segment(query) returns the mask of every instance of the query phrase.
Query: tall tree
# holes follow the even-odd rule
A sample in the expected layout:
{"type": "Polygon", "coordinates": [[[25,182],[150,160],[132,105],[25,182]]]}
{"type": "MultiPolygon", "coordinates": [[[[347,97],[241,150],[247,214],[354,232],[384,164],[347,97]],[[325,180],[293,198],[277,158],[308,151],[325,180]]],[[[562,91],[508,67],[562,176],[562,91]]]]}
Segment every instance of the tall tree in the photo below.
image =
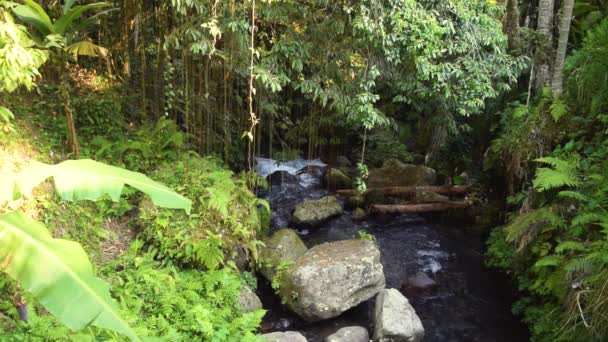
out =
{"type": "Polygon", "coordinates": [[[507,34],[508,40],[508,45],[509,49],[513,49],[519,46],[519,23],[520,17],[518,0],[507,0],[506,7],[506,11],[503,23],[503,31],[507,34]]]}
{"type": "Polygon", "coordinates": [[[552,43],[552,27],[554,12],[554,0],[539,0],[537,23],[537,31],[542,38],[542,41],[537,51],[537,57],[539,65],[536,77],[536,89],[540,89],[548,84],[550,77],[550,70],[549,59],[552,43]]]}
{"type": "Polygon", "coordinates": [[[563,4],[559,26],[559,32],[558,45],[555,57],[552,82],[551,86],[554,94],[559,95],[563,92],[563,74],[570,30],[574,5],[575,1],[573,0],[565,0],[563,4]]]}

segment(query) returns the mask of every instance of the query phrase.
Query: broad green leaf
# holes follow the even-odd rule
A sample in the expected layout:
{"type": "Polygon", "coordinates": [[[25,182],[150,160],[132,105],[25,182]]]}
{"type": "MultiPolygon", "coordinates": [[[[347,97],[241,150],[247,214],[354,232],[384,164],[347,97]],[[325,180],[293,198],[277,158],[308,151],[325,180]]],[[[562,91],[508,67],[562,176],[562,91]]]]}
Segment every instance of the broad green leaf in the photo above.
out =
{"type": "Polygon", "coordinates": [[[8,122],[13,119],[14,119],[14,115],[8,108],[1,106],[0,107],[0,121],[3,121],[8,122]]]}
{"type": "Polygon", "coordinates": [[[95,44],[87,40],[76,42],[70,45],[65,48],[66,52],[67,52],[76,56],[105,57],[106,57],[109,51],[105,48],[95,44]]]}
{"type": "Polygon", "coordinates": [[[83,199],[88,200],[96,200],[106,194],[116,201],[120,198],[124,185],[127,184],[149,195],[154,204],[165,208],[182,209],[189,213],[191,209],[192,202],[164,185],[154,181],[140,173],[130,171],[87,159],[69,160],[55,165],[51,165],[39,162],[35,162],[17,174],[0,179],[0,202],[30,195],[33,189],[45,180],[52,177],[58,194],[62,199],[70,201],[83,199]]]}
{"type": "Polygon", "coordinates": [[[53,25],[48,15],[41,6],[34,1],[30,0],[24,0],[24,4],[17,6],[13,9],[14,13],[24,22],[33,26],[44,36],[49,35],[47,34],[55,33],[53,25]]]}
{"type": "Polygon", "coordinates": [[[76,6],[71,8],[66,12],[54,23],[53,27],[55,32],[64,35],[74,20],[78,19],[85,11],[92,9],[96,9],[110,6],[110,4],[106,2],[98,2],[90,4],[81,6],[76,6]]]}
{"type": "Polygon", "coordinates": [[[110,296],[109,285],[94,275],[91,264],[83,248],[76,242],[52,238],[46,227],[18,212],[14,212],[0,216],[0,269],[19,282],[22,287],[33,294],[44,307],[68,327],[76,331],[90,324],[115,331],[129,337],[132,341],[139,341],[137,335],[119,315],[117,307],[110,296]]]}

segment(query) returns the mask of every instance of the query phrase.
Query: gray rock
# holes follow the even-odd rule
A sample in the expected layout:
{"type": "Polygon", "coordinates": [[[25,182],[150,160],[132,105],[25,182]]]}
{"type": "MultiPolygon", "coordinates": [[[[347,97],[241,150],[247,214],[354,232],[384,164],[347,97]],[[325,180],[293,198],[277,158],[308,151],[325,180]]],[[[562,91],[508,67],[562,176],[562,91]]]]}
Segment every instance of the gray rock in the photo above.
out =
{"type": "Polygon", "coordinates": [[[332,318],[370,298],[384,288],[385,282],[383,267],[380,261],[380,253],[374,241],[359,239],[320,244],[312,248],[297,260],[292,269],[283,276],[279,293],[290,309],[301,317],[308,321],[317,321],[332,318]]]}
{"type": "Polygon", "coordinates": [[[333,190],[340,189],[347,189],[351,188],[353,184],[353,180],[347,174],[346,170],[342,170],[335,168],[330,168],[325,171],[324,177],[324,184],[333,190]]]}
{"type": "Polygon", "coordinates": [[[421,342],[424,336],[424,329],[421,321],[407,299],[397,289],[386,289],[380,292],[376,300],[375,311],[375,321],[374,342],[421,342]]]}
{"type": "Polygon", "coordinates": [[[417,191],[416,194],[416,201],[419,203],[442,203],[449,202],[449,198],[446,196],[438,194],[434,192],[428,191],[417,191]]]}
{"type": "Polygon", "coordinates": [[[243,286],[239,294],[239,305],[243,313],[252,312],[262,308],[262,303],[258,296],[250,289],[246,286],[243,286]]]}
{"type": "Polygon", "coordinates": [[[353,196],[348,196],[345,201],[345,207],[348,209],[354,209],[363,207],[365,204],[365,198],[362,194],[358,194],[353,196]]]}
{"type": "Polygon", "coordinates": [[[353,212],[352,217],[354,220],[359,221],[364,219],[367,215],[367,214],[364,210],[360,208],[356,208],[353,212]]]}
{"type": "Polygon", "coordinates": [[[408,278],[408,287],[415,289],[422,290],[429,290],[433,289],[436,285],[436,282],[427,275],[426,273],[422,272],[418,272],[413,276],[408,278]]]}
{"type": "Polygon", "coordinates": [[[293,217],[295,223],[301,226],[311,227],[315,227],[330,219],[343,213],[343,209],[335,196],[328,196],[317,200],[311,200],[305,201],[297,205],[294,212],[293,217]]]}
{"type": "Polygon", "coordinates": [[[288,331],[284,332],[275,332],[267,334],[261,335],[262,338],[269,342],[307,342],[307,340],[301,333],[292,331],[288,331]]]}
{"type": "Polygon", "coordinates": [[[337,166],[340,167],[346,167],[344,168],[352,167],[352,163],[351,162],[346,156],[342,155],[341,155],[337,157],[336,162],[337,166]]]}
{"type": "Polygon", "coordinates": [[[335,333],[329,336],[325,340],[325,342],[369,342],[370,340],[368,332],[366,328],[358,326],[354,326],[350,327],[345,327],[340,329],[335,333]]]}
{"type": "Polygon", "coordinates": [[[392,187],[397,186],[415,186],[432,185],[436,183],[437,179],[436,171],[434,169],[421,165],[404,164],[395,159],[390,159],[385,162],[381,168],[371,169],[370,168],[367,183],[368,188],[392,187]]]}
{"type": "Polygon", "coordinates": [[[262,261],[261,273],[271,282],[276,269],[281,263],[281,261],[290,262],[295,262],[296,259],[305,253],[308,249],[304,244],[296,232],[290,229],[281,229],[273,234],[272,236],[264,241],[265,245],[262,249],[260,255],[262,261]]]}

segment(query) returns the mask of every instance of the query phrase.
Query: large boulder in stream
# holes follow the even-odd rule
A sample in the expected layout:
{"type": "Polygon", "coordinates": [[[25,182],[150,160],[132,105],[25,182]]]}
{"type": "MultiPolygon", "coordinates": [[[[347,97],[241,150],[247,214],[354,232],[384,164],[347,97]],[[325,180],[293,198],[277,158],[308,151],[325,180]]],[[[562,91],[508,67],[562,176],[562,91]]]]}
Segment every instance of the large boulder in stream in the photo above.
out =
{"type": "Polygon", "coordinates": [[[252,312],[262,308],[262,303],[258,296],[247,286],[243,286],[239,294],[239,306],[244,314],[245,313],[252,312]]]}
{"type": "Polygon", "coordinates": [[[299,180],[297,176],[286,171],[282,171],[280,170],[274,172],[266,177],[267,182],[273,187],[275,186],[279,187],[284,184],[297,184],[299,180]]]}
{"type": "Polygon", "coordinates": [[[286,331],[284,332],[275,332],[261,335],[262,339],[269,342],[307,342],[307,340],[301,333],[293,331],[286,331]]]}
{"type": "Polygon", "coordinates": [[[350,189],[353,185],[353,181],[351,177],[347,175],[349,171],[336,168],[330,168],[326,170],[326,171],[323,177],[324,184],[331,190],[350,189]]]}
{"type": "Polygon", "coordinates": [[[282,275],[279,293],[290,309],[301,317],[308,321],[317,321],[332,318],[370,298],[384,288],[385,282],[383,267],[380,261],[380,252],[374,240],[354,239],[320,244],[310,249],[302,256],[298,258],[290,270],[282,275]]]}
{"type": "Polygon", "coordinates": [[[434,169],[421,165],[405,164],[395,159],[390,159],[385,161],[381,168],[371,169],[370,168],[367,183],[367,188],[393,187],[400,186],[417,186],[432,185],[436,183],[437,179],[436,171],[434,169]]]}
{"type": "Polygon", "coordinates": [[[282,262],[284,263],[295,262],[296,259],[306,253],[308,249],[304,244],[296,232],[290,229],[281,229],[273,234],[272,236],[264,241],[265,245],[262,249],[260,255],[262,261],[261,273],[271,282],[277,268],[282,262]]]}
{"type": "Polygon", "coordinates": [[[293,220],[297,225],[307,227],[316,227],[332,218],[340,215],[343,213],[343,209],[335,196],[327,196],[317,200],[310,200],[302,202],[296,206],[293,216],[293,220]]]}
{"type": "Polygon", "coordinates": [[[373,340],[376,342],[421,342],[424,336],[424,329],[421,321],[407,299],[397,289],[384,289],[378,296],[376,300],[374,318],[375,329],[373,340]]]}
{"type": "Polygon", "coordinates": [[[369,342],[370,340],[368,332],[366,328],[359,326],[353,326],[349,327],[345,327],[340,329],[335,333],[329,336],[325,340],[325,342],[369,342]]]}

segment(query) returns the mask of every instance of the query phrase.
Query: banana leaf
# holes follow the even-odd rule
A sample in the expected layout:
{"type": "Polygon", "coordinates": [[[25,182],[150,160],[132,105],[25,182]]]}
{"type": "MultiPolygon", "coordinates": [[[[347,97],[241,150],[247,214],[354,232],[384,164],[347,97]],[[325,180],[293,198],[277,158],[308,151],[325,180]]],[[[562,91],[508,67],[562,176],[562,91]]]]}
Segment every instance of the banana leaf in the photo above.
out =
{"type": "Polygon", "coordinates": [[[44,307],[68,327],[76,331],[90,324],[115,331],[128,337],[134,341],[139,341],[138,336],[119,315],[116,305],[110,296],[108,284],[94,275],[91,264],[83,248],[75,242],[53,238],[46,227],[19,212],[14,212],[0,216],[0,270],[19,282],[23,288],[32,293],[44,307]]]}
{"type": "Polygon", "coordinates": [[[15,200],[22,196],[29,196],[34,188],[47,179],[52,177],[54,182],[57,193],[62,199],[70,201],[79,200],[95,200],[107,193],[116,202],[121,196],[125,183],[147,194],[155,205],[166,208],[183,209],[189,214],[192,204],[190,200],[176,193],[164,185],[154,181],[143,174],[127,170],[87,159],[80,160],[68,160],[55,165],[51,165],[39,162],[35,162],[20,172],[11,176],[0,179],[0,203],[11,200],[15,200]]]}

